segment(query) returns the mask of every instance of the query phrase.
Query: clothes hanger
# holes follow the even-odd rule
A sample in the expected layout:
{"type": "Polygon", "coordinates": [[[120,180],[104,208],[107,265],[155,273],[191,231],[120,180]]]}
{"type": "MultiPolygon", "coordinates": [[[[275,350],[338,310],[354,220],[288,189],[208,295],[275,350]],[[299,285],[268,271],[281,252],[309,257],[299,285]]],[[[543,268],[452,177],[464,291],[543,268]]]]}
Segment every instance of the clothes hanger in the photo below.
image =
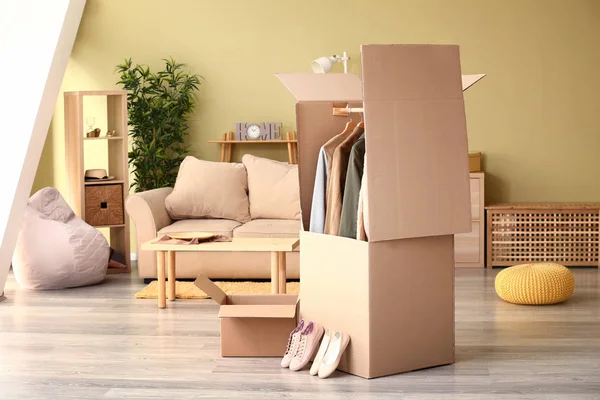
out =
{"type": "Polygon", "coordinates": [[[359,112],[361,119],[361,121],[356,125],[359,127],[364,129],[365,123],[364,125],[363,116],[364,110],[363,112],[359,112]]]}
{"type": "MultiPolygon", "coordinates": [[[[352,116],[350,112],[349,114],[349,119],[350,119],[347,123],[344,129],[340,134],[341,136],[345,136],[351,133],[357,125],[357,123],[352,120],[352,116]]],[[[351,109],[349,105],[347,105],[347,107],[349,110],[351,109]]]]}

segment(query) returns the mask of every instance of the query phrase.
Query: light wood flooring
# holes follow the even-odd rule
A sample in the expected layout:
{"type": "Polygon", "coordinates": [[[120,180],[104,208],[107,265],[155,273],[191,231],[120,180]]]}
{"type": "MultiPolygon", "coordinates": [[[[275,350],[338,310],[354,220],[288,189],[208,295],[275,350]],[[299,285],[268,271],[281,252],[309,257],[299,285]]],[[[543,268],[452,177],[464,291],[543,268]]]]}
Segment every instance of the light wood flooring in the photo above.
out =
{"type": "Polygon", "coordinates": [[[135,300],[132,295],[144,285],[138,279],[113,274],[101,285],[64,291],[30,292],[20,290],[11,276],[7,285],[5,302],[0,303],[0,399],[74,399],[303,399],[320,400],[337,399],[352,400],[375,399],[520,399],[600,399],[600,273],[595,269],[574,269],[577,290],[569,301],[561,305],[541,307],[518,306],[505,303],[496,297],[493,286],[497,271],[460,269],[456,274],[456,364],[373,380],[366,380],[339,372],[327,380],[280,368],[278,359],[224,359],[219,357],[219,330],[216,306],[209,300],[179,300],[167,310],[158,310],[154,300],[135,300]]]}

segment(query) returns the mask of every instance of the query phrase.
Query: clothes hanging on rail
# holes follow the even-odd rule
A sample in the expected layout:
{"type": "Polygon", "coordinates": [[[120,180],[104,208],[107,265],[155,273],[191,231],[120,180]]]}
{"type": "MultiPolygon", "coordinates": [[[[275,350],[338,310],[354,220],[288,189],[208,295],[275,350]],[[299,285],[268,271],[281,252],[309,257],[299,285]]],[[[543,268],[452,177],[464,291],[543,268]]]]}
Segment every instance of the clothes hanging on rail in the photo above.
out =
{"type": "Polygon", "coordinates": [[[343,198],[345,187],[347,168],[350,153],[353,146],[364,132],[364,128],[358,124],[354,129],[341,144],[337,146],[333,154],[332,163],[327,185],[325,226],[324,233],[327,234],[338,235],[340,222],[343,198]]]}
{"type": "Polygon", "coordinates": [[[364,164],[361,187],[360,189],[358,205],[357,226],[356,239],[364,241],[368,241],[368,235],[367,237],[368,227],[368,208],[367,185],[367,167],[366,162],[367,156],[365,153],[364,160],[364,164]]]}
{"type": "Polygon", "coordinates": [[[330,174],[333,154],[336,148],[346,139],[347,135],[339,134],[332,138],[322,146],[320,150],[317,164],[311,209],[309,231],[316,233],[324,233],[327,203],[326,202],[328,181],[330,174]]]}
{"type": "Polygon", "coordinates": [[[339,233],[340,236],[351,238],[357,238],[357,230],[358,208],[359,196],[362,180],[364,166],[365,148],[365,138],[361,137],[352,147],[350,154],[348,163],[341,215],[339,233]]]}

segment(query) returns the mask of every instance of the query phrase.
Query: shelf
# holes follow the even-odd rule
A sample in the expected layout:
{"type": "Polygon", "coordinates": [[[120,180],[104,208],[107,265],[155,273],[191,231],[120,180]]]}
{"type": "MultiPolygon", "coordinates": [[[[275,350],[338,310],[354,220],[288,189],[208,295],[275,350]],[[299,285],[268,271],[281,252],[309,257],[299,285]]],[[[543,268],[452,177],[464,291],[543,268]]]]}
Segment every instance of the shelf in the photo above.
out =
{"type": "Polygon", "coordinates": [[[126,226],[125,224],[118,224],[116,225],[102,225],[94,226],[94,228],[122,228],[126,226]]]}
{"type": "Polygon", "coordinates": [[[285,144],[288,150],[288,158],[290,164],[297,164],[297,137],[295,132],[286,132],[286,134],[281,136],[281,139],[269,140],[236,140],[235,137],[234,132],[227,132],[222,135],[222,139],[208,141],[208,143],[219,144],[221,147],[221,162],[232,162],[232,154],[234,145],[238,144],[242,145],[247,144],[285,144]]]}
{"type": "Polygon", "coordinates": [[[130,273],[132,269],[128,268],[120,268],[108,267],[107,270],[107,274],[113,274],[126,273],[130,273]]]}
{"type": "Polygon", "coordinates": [[[82,139],[87,140],[121,140],[124,138],[121,136],[114,136],[110,137],[102,136],[100,137],[85,137],[82,139]]]}
{"type": "Polygon", "coordinates": [[[65,92],[65,95],[72,96],[125,96],[130,92],[122,90],[86,90],[82,91],[77,91],[65,92]]]}
{"type": "Polygon", "coordinates": [[[122,180],[103,180],[101,181],[85,181],[84,184],[86,186],[100,185],[119,184],[124,184],[124,181],[122,180]]]}
{"type": "Polygon", "coordinates": [[[241,140],[215,140],[209,141],[209,143],[228,144],[262,144],[289,143],[297,143],[297,140],[287,140],[281,139],[283,140],[251,140],[247,141],[241,140]]]}

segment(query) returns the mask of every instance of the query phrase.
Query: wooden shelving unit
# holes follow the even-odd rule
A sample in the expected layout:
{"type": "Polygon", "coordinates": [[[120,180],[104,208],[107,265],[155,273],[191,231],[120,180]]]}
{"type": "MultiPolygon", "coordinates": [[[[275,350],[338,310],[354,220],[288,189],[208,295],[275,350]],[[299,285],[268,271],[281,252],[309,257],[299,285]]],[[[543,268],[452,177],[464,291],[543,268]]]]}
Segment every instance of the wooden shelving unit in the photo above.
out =
{"type": "MultiPolygon", "coordinates": [[[[123,206],[129,190],[128,155],[128,140],[127,91],[109,90],[107,91],[77,91],[64,93],[64,101],[66,160],[68,187],[68,199],[76,214],[86,221],[86,188],[96,187],[100,185],[121,185],[123,195],[121,200],[123,206]],[[87,96],[101,96],[106,98],[106,113],[107,129],[116,131],[116,135],[109,137],[103,136],[95,138],[85,138],[84,98],[87,96]],[[115,180],[86,182],[84,178],[85,168],[85,160],[84,141],[106,142],[108,158],[108,175],[115,176],[115,180]]],[[[108,273],[130,272],[130,235],[129,218],[123,213],[123,224],[94,225],[98,228],[105,228],[109,230],[109,238],[110,246],[125,257],[128,269],[109,269],[108,273]]]]}
{"type": "Polygon", "coordinates": [[[234,132],[225,132],[223,135],[221,140],[213,140],[208,143],[221,144],[221,162],[232,162],[232,150],[234,144],[286,144],[288,148],[288,159],[290,164],[297,164],[298,160],[297,151],[297,138],[295,132],[286,132],[286,139],[276,140],[234,140],[234,132]]]}

